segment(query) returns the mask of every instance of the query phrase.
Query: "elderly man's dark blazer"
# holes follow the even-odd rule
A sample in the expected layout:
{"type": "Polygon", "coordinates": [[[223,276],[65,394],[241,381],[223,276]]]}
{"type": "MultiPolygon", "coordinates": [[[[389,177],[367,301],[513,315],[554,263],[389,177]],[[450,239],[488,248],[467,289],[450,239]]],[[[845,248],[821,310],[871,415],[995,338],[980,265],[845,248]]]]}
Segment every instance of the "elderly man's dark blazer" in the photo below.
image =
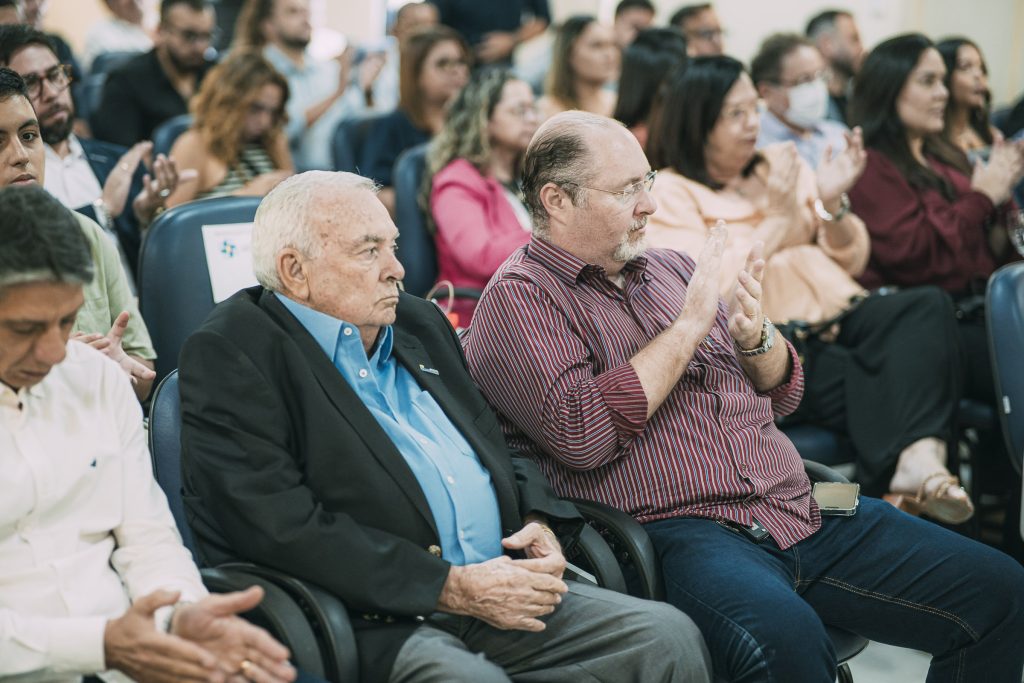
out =
{"type": "MultiPolygon", "coordinates": [[[[185,504],[203,563],[213,565],[237,559],[267,565],[322,586],[343,600],[353,617],[364,680],[385,680],[400,645],[435,607],[451,566],[440,554],[440,540],[428,503],[411,469],[379,424],[308,332],[273,294],[258,287],[244,290],[217,306],[205,323],[183,346],[179,370],[183,417],[182,446],[185,504]]],[[[529,461],[509,456],[496,417],[472,382],[455,333],[435,304],[402,294],[394,327],[394,355],[433,397],[473,447],[491,476],[505,536],[521,528],[524,516],[532,512],[546,515],[565,543],[577,533],[582,523],[573,506],[557,498],[542,475],[529,461]]]]}

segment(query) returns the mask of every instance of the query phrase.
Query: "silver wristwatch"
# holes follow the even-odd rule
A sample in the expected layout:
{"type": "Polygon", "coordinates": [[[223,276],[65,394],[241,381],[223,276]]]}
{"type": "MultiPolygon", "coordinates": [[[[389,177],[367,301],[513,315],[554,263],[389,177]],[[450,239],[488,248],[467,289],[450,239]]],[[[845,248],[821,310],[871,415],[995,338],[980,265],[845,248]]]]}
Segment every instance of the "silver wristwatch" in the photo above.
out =
{"type": "Polygon", "coordinates": [[[737,353],[741,356],[746,357],[751,357],[764,354],[771,350],[774,344],[775,336],[775,327],[766,315],[763,320],[761,339],[761,344],[757,347],[749,350],[741,348],[734,340],[734,345],[737,353]]]}

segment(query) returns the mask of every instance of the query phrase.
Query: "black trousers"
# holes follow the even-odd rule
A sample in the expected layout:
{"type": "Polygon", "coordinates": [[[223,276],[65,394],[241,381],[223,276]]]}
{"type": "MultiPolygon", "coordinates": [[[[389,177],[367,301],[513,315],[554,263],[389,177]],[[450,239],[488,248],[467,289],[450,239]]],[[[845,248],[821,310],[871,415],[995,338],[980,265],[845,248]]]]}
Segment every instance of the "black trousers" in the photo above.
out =
{"type": "Polygon", "coordinates": [[[950,297],[938,288],[924,287],[868,297],[842,321],[840,332],[834,343],[811,339],[805,350],[805,395],[794,418],[848,435],[857,455],[858,480],[865,494],[878,495],[886,491],[901,450],[925,436],[951,441],[962,387],[962,364],[955,315],[950,297]]]}

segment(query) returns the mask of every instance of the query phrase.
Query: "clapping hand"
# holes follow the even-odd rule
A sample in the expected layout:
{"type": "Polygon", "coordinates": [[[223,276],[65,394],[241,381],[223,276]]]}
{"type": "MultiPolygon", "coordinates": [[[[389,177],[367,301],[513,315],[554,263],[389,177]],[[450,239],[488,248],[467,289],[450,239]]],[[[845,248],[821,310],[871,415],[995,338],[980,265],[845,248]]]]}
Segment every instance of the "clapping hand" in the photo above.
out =
{"type": "Polygon", "coordinates": [[[761,282],[763,278],[765,267],[765,261],[763,257],[763,243],[759,241],[754,243],[747,257],[744,267],[738,275],[733,309],[728,324],[729,332],[739,347],[746,350],[754,349],[761,345],[761,341],[764,315],[761,304],[762,290],[761,282]]]}
{"type": "Polygon", "coordinates": [[[856,126],[852,131],[846,133],[846,149],[833,156],[831,146],[826,147],[816,172],[819,196],[826,208],[832,212],[837,211],[841,195],[851,189],[864,171],[867,161],[867,154],[864,147],[862,129],[856,126]]]}
{"type": "Polygon", "coordinates": [[[198,178],[198,172],[193,169],[178,170],[175,160],[160,153],[151,164],[149,160],[150,155],[148,151],[144,156],[143,160],[149,172],[144,175],[142,188],[133,201],[133,210],[138,221],[143,225],[149,224],[157,210],[164,207],[167,199],[177,188],[179,184],[198,178]]]}

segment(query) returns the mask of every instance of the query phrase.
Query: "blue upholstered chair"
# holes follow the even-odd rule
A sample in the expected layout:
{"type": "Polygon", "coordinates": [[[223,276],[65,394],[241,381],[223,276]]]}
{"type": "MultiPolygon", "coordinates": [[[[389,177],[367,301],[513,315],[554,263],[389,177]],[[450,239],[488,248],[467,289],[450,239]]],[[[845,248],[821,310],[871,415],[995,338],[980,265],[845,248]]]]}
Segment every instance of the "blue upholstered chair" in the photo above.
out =
{"type": "Polygon", "coordinates": [[[153,149],[152,153],[154,157],[158,154],[163,154],[168,155],[178,137],[183,133],[192,125],[193,117],[189,114],[183,114],[171,118],[165,121],[155,128],[152,138],[153,145],[153,149]]]}
{"type": "Polygon", "coordinates": [[[153,222],[146,235],[140,252],[138,290],[141,313],[151,334],[158,357],[156,361],[157,381],[177,367],[179,351],[184,341],[203,321],[214,305],[202,234],[202,225],[252,222],[261,197],[225,196],[190,202],[166,211],[153,222]]]}

